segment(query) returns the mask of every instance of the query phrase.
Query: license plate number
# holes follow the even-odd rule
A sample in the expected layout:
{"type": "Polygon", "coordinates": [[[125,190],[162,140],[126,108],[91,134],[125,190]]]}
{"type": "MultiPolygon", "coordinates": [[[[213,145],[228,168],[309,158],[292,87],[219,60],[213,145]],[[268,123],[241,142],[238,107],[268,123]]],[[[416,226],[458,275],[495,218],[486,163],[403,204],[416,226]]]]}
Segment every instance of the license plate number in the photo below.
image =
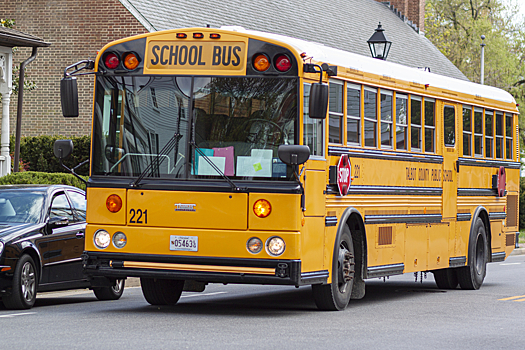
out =
{"type": "Polygon", "coordinates": [[[198,237],[196,236],[172,236],[174,235],[170,236],[170,250],[175,251],[198,251],[198,237]]]}

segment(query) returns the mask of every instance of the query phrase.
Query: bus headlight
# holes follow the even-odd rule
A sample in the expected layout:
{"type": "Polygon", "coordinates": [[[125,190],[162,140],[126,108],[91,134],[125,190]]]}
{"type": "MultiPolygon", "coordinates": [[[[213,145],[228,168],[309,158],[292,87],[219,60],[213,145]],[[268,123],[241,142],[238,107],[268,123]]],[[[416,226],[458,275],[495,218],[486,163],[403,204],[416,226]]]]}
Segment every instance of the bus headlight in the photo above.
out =
{"type": "Polygon", "coordinates": [[[94,243],[96,247],[100,249],[104,249],[108,247],[111,240],[110,234],[107,231],[103,230],[99,230],[95,232],[94,239],[94,243]]]}
{"type": "Polygon", "coordinates": [[[117,248],[121,249],[122,248],[126,245],[127,241],[127,239],[126,235],[122,232],[118,232],[113,235],[113,245],[117,248]]]}
{"type": "Polygon", "coordinates": [[[276,256],[282,255],[285,250],[285,243],[283,239],[279,237],[275,236],[270,238],[269,238],[266,243],[267,252],[271,255],[276,256]]]}
{"type": "Polygon", "coordinates": [[[256,254],[260,252],[262,249],[263,245],[262,240],[256,237],[251,237],[247,242],[247,248],[250,253],[256,254]]]}

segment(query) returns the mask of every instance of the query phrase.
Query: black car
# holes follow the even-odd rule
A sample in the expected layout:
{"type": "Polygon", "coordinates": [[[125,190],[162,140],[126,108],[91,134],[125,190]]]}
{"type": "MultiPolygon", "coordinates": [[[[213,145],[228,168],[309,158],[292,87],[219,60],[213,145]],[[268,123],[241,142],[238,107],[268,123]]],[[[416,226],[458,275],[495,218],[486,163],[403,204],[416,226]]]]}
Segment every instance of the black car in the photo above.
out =
{"type": "Polygon", "coordinates": [[[84,235],[86,224],[86,203],[85,192],[77,188],[63,185],[12,185],[8,186],[0,186],[0,298],[7,309],[27,309],[34,305],[37,292],[84,288],[91,288],[99,300],[115,300],[121,297],[124,287],[124,280],[90,280],[83,274],[81,254],[84,248],[84,235]]]}

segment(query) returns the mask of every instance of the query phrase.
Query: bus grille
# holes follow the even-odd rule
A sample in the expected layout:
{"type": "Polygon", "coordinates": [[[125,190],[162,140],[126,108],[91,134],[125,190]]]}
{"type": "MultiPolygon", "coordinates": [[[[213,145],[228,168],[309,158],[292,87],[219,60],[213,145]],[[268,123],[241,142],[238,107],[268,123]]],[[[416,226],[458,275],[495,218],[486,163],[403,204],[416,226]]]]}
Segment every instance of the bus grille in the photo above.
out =
{"type": "Polygon", "coordinates": [[[379,227],[378,238],[378,245],[391,245],[393,242],[393,233],[392,226],[388,226],[390,227],[379,227]]]}
{"type": "Polygon", "coordinates": [[[515,244],[515,239],[516,235],[514,234],[507,234],[506,237],[506,246],[514,246],[515,244]]]}
{"type": "Polygon", "coordinates": [[[509,227],[513,227],[518,225],[518,196],[516,195],[508,195],[507,198],[507,219],[506,226],[509,227]]]}

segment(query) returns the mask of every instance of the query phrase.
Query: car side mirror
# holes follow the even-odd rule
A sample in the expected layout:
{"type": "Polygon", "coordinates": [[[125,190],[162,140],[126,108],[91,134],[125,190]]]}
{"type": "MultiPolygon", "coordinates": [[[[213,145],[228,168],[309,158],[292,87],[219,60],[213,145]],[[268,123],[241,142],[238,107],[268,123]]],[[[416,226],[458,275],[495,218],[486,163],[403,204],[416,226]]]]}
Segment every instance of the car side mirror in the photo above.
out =
{"type": "Polygon", "coordinates": [[[72,154],[74,146],[72,140],[56,140],[54,144],[54,155],[60,160],[64,159],[68,157],[72,154]]]}
{"type": "Polygon", "coordinates": [[[281,145],[278,149],[278,155],[280,160],[284,163],[290,165],[299,165],[305,163],[309,158],[310,154],[310,150],[308,146],[304,145],[281,145]]]}
{"type": "Polygon", "coordinates": [[[67,217],[63,217],[60,216],[56,217],[51,217],[48,222],[48,228],[51,229],[68,226],[69,224],[69,220],[67,217]]]}
{"type": "Polygon", "coordinates": [[[325,119],[327,114],[329,93],[329,85],[322,83],[312,83],[310,88],[309,105],[309,117],[313,119],[325,119]]]}
{"type": "Polygon", "coordinates": [[[62,111],[64,117],[79,117],[78,96],[78,92],[77,81],[76,77],[68,76],[61,79],[60,86],[60,91],[62,111]]]}

